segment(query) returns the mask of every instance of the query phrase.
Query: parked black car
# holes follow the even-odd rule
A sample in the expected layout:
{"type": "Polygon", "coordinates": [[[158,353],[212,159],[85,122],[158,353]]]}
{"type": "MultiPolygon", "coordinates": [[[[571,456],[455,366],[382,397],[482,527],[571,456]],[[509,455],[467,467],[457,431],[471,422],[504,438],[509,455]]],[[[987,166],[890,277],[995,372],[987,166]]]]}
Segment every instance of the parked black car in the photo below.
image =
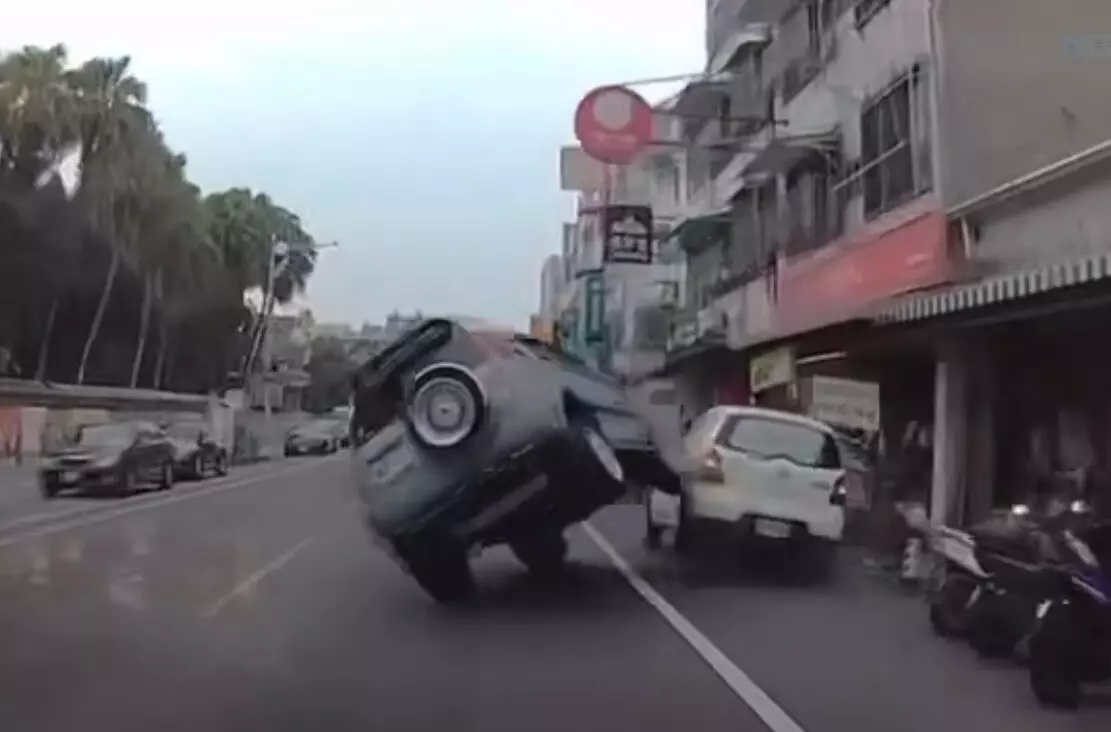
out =
{"type": "Polygon", "coordinates": [[[172,488],[174,481],[174,452],[172,443],[157,425],[147,422],[117,422],[82,426],[75,445],[46,454],[39,471],[41,495],[48,500],[56,497],[61,491],[71,489],[100,492],[111,491],[121,495],[129,495],[142,484],[153,484],[164,490],[172,488]]]}
{"type": "Polygon", "coordinates": [[[297,427],[289,431],[286,436],[283,454],[287,457],[299,455],[324,455],[334,453],[340,448],[340,435],[336,427],[337,422],[333,420],[318,419],[297,427]]]}
{"type": "Polygon", "coordinates": [[[647,421],[635,412],[618,381],[547,344],[510,332],[469,330],[452,320],[431,318],[402,336],[366,363],[353,378],[354,409],[351,428],[356,447],[357,493],[371,534],[437,602],[465,600],[475,589],[468,559],[473,550],[506,542],[531,572],[545,574],[562,568],[567,549],[563,530],[624,496],[630,484],[678,493],[681,479],[656,448],[647,421]]]}
{"type": "Polygon", "coordinates": [[[173,446],[175,453],[175,477],[199,480],[212,475],[225,476],[229,470],[229,459],[226,450],[212,439],[203,423],[196,421],[183,421],[166,425],[166,433],[173,446]]]}

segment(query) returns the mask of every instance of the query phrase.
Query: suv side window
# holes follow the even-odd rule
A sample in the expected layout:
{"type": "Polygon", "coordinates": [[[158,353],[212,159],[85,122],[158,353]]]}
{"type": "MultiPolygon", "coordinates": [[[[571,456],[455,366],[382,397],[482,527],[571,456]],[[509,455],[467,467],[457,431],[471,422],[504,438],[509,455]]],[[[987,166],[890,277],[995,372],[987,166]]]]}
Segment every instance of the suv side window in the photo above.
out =
{"type": "Polygon", "coordinates": [[[728,448],[766,459],[782,458],[802,467],[821,469],[837,469],[841,467],[841,457],[836,443],[832,437],[824,432],[805,425],[786,420],[761,417],[735,417],[723,430],[722,443],[728,448]]]}

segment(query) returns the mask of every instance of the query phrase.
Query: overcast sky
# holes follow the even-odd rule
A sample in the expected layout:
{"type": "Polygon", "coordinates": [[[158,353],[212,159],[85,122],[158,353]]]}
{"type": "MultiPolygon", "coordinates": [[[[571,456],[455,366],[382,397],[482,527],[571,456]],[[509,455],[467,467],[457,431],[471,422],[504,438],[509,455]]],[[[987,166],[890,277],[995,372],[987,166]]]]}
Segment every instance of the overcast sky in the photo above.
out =
{"type": "MultiPolygon", "coordinates": [[[[378,321],[392,309],[461,313],[522,325],[537,305],[540,262],[560,247],[560,222],[571,215],[572,198],[558,190],[558,147],[573,140],[571,117],[578,98],[593,85],[696,71],[703,65],[704,4],[693,0],[325,0],[287,5],[228,0],[168,4],[122,0],[106,4],[58,0],[6,6],[0,26],[0,49],[64,42],[76,61],[91,55],[132,55],[136,73],[150,84],[152,105],[173,146],[188,153],[191,177],[207,190],[241,184],[263,190],[299,213],[319,240],[340,240],[342,248],[323,252],[308,295],[317,320],[378,321]]],[[[644,87],[645,96],[659,96],[660,88],[644,87]]]]}

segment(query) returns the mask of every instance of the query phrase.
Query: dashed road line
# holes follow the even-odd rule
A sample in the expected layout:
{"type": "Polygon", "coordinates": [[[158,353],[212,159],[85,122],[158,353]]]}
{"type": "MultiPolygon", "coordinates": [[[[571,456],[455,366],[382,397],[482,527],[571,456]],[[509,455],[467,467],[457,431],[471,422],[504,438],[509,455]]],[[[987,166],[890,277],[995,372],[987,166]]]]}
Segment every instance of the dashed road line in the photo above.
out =
{"type": "Polygon", "coordinates": [[[306,538],[247,576],[239,582],[228,592],[202,611],[201,616],[206,619],[212,619],[219,615],[222,610],[235,600],[250,592],[269,576],[277,572],[290,562],[314,540],[311,538],[306,538]]]}

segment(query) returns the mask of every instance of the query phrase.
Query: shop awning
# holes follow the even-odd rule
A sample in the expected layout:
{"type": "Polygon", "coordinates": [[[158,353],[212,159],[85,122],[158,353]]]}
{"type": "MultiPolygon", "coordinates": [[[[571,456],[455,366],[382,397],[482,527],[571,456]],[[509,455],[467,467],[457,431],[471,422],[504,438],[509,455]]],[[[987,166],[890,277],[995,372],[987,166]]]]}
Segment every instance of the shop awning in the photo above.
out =
{"type": "Polygon", "coordinates": [[[824,131],[808,134],[793,135],[773,138],[766,146],[757,152],[754,157],[745,167],[742,174],[745,178],[763,176],[785,172],[809,155],[836,151],[840,143],[840,132],[836,127],[824,131]]]}
{"type": "Polygon", "coordinates": [[[929,291],[913,293],[898,297],[885,304],[874,317],[875,321],[889,323],[910,322],[939,317],[1006,302],[1111,278],[1111,252],[1089,257],[1018,272],[992,276],[973,282],[946,286],[929,291]]]}

